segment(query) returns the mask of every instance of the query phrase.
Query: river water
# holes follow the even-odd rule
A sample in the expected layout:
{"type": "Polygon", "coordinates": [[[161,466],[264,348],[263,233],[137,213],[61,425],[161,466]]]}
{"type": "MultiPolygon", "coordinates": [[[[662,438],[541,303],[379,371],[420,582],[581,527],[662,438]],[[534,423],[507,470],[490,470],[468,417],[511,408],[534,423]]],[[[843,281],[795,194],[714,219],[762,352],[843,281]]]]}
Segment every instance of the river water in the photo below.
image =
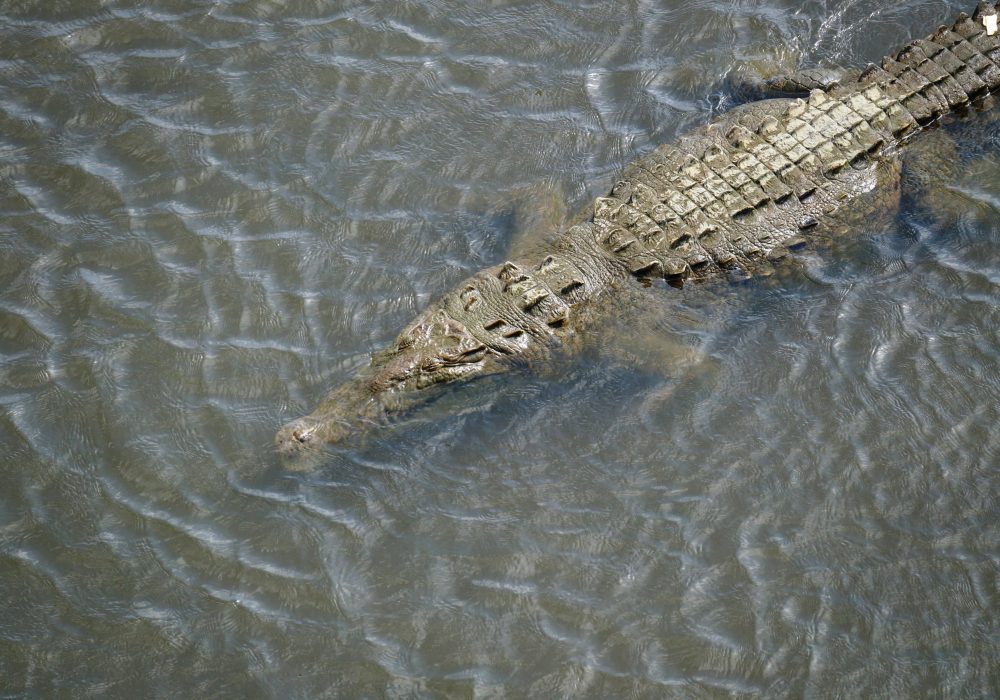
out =
{"type": "Polygon", "coordinates": [[[319,2],[315,0],[0,0],[0,588],[0,697],[983,697],[1000,695],[1000,431],[1000,127],[985,113],[952,123],[927,140],[958,146],[931,178],[910,174],[899,213],[875,218],[835,251],[806,251],[776,279],[722,289],[644,290],[579,359],[461,388],[365,443],[336,449],[312,472],[288,471],[272,451],[278,425],[309,410],[436,296],[476,270],[503,260],[528,222],[552,220],[553,201],[577,208],[609,186],[620,167],[731,104],[721,78],[735,66],[862,64],[972,8],[972,0],[746,0],[591,2],[319,2]]]}

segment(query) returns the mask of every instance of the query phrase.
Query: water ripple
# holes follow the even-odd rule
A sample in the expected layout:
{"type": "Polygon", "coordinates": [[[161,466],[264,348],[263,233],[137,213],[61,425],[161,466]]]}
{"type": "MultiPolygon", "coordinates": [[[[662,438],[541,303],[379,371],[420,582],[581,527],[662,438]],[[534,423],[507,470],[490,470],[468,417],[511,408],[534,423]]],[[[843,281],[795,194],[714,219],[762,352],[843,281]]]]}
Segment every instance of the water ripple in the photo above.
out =
{"type": "Polygon", "coordinates": [[[959,143],[962,171],[889,221],[870,222],[857,242],[809,253],[770,283],[639,291],[634,308],[618,307],[586,356],[535,375],[520,373],[455,392],[366,444],[330,450],[328,463],[308,475],[282,472],[272,452],[274,427],[311,407],[443,290],[506,255],[518,220],[545,219],[543,187],[570,193],[570,210],[603,191],[625,162],[709,118],[726,100],[719,81],[734,66],[873,59],[901,38],[938,24],[964,3],[911,0],[889,7],[862,1],[795,6],[768,0],[739,3],[344,3],[174,0],[156,5],[23,2],[0,9],[0,357],[0,575],[8,600],[0,627],[0,666],[8,693],[51,696],[85,687],[92,693],[337,697],[766,695],[995,695],[996,513],[998,347],[997,172],[986,114],[943,126],[959,143]]]}

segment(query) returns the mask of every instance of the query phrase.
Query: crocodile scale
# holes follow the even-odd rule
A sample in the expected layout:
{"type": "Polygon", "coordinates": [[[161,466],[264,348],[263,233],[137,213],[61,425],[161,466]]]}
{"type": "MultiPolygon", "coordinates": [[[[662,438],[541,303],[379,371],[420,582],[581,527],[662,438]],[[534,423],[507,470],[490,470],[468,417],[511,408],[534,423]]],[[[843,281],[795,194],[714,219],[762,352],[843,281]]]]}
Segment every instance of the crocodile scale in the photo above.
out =
{"type": "Polygon", "coordinates": [[[814,89],[803,98],[762,100],[744,105],[628,165],[608,195],[594,201],[592,216],[563,232],[539,258],[511,260],[482,271],[447,293],[407,327],[392,346],[381,353],[354,380],[334,390],[313,414],[289,423],[277,434],[278,449],[289,457],[327,442],[334,442],[414,406],[431,386],[502,371],[520,362],[546,356],[581,330],[575,315],[584,306],[633,278],[664,278],[679,287],[685,279],[725,275],[744,277],[765,269],[807,241],[809,232],[880,185],[876,170],[928,124],[1000,88],[1000,35],[996,30],[997,9],[983,1],[971,17],[963,13],[956,21],[828,89],[814,89]]]}

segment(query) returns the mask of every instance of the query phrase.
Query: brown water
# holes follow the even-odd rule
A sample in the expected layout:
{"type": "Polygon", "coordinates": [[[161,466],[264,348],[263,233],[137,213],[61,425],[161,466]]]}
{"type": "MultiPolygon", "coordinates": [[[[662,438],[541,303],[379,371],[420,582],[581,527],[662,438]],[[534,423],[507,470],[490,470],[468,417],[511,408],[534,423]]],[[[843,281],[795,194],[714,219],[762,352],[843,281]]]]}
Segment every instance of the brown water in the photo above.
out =
{"type": "Polygon", "coordinates": [[[271,447],[276,427],[311,408],[438,294],[474,271],[503,259],[523,218],[553,191],[576,207],[607,186],[622,165],[729,105],[720,77],[740,61],[861,64],[948,20],[972,1],[458,2],[164,1],[0,0],[0,587],[0,697],[984,697],[1000,695],[1000,542],[997,463],[1000,458],[1000,127],[984,115],[950,125],[962,159],[888,223],[874,222],[834,256],[810,251],[779,280],[662,304],[664,289],[650,289],[634,303],[650,312],[599,338],[581,360],[460,389],[364,446],[338,450],[314,473],[284,472],[271,447]]]}

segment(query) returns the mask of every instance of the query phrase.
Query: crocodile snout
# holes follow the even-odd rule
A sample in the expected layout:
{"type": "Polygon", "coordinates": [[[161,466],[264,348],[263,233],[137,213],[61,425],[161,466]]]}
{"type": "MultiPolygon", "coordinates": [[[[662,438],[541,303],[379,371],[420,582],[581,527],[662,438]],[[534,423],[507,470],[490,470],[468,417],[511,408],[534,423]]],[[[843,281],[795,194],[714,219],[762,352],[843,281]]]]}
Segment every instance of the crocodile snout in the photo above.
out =
{"type": "Polygon", "coordinates": [[[334,444],[341,443],[359,432],[362,426],[357,423],[351,423],[338,417],[312,414],[294,420],[284,425],[275,435],[275,448],[287,468],[294,470],[308,469],[324,459],[325,449],[334,444]]]}
{"type": "Polygon", "coordinates": [[[301,418],[290,422],[281,428],[276,435],[275,442],[278,452],[285,457],[295,457],[303,451],[317,448],[322,443],[317,438],[320,424],[307,418],[301,418]]]}

